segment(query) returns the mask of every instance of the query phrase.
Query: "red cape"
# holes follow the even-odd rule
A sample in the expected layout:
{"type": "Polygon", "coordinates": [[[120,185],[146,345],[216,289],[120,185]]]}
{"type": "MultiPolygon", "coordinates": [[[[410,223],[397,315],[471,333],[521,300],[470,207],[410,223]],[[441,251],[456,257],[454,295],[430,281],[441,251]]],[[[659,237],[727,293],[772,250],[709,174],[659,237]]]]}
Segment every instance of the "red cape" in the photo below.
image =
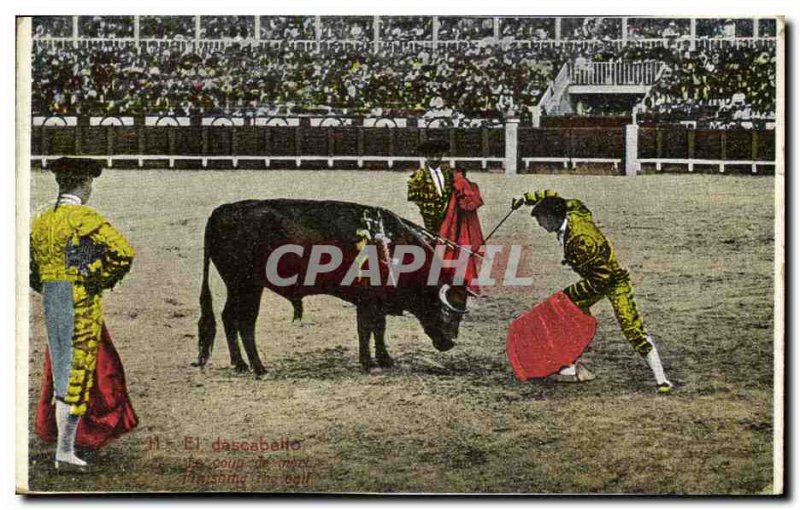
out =
{"type": "MultiPolygon", "coordinates": [[[[483,242],[483,236],[477,209],[484,205],[478,185],[466,179],[457,169],[454,173],[454,189],[443,221],[439,231],[439,235],[451,241],[476,253],[480,253],[483,242]]],[[[476,256],[470,256],[468,262],[465,274],[465,282],[469,288],[477,292],[480,290],[472,281],[478,276],[476,256]]],[[[450,259],[459,258],[454,249],[448,249],[445,253],[445,258],[450,259]]]]}
{"type": "Polygon", "coordinates": [[[560,368],[574,363],[582,354],[593,338],[597,325],[597,320],[592,316],[586,314],[572,302],[567,295],[560,291],[514,320],[509,328],[507,338],[507,353],[514,373],[519,380],[523,381],[533,378],[543,378],[557,372],[560,368]]]}
{"type": "MultiPolygon", "coordinates": [[[[86,413],[79,422],[76,437],[76,446],[91,449],[99,448],[121,435],[134,429],[138,424],[138,419],[128,397],[123,367],[118,354],[112,343],[109,333],[104,325],[102,329],[102,337],[98,348],[95,383],[91,390],[89,405],[86,413]]],[[[36,412],[35,433],[46,442],[56,441],[57,431],[53,401],[53,391],[52,372],[49,351],[46,350],[40,401],[36,412]]]]}

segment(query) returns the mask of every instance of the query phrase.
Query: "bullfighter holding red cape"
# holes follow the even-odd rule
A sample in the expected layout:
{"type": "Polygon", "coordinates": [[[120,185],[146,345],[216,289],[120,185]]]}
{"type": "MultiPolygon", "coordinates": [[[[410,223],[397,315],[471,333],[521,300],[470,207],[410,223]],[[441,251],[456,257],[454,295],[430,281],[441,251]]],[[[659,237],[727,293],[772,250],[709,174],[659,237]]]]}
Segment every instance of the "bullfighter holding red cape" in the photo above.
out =
{"type": "Polygon", "coordinates": [[[92,181],[102,173],[101,165],[92,159],[76,158],[60,158],[50,165],[60,190],[55,205],[35,218],[31,228],[30,285],[42,298],[48,339],[41,396],[37,411],[35,431],[45,441],[56,440],[55,467],[60,470],[88,471],[89,465],[77,455],[75,447],[97,448],[137,426],[138,421],[129,400],[121,361],[112,344],[102,313],[103,294],[111,290],[128,274],[135,256],[134,248],[98,211],[86,205],[92,190],[92,181]]]}
{"type": "MultiPolygon", "coordinates": [[[[466,171],[459,169],[453,169],[453,190],[446,211],[445,216],[438,233],[442,237],[454,243],[460,247],[471,251],[464,275],[464,281],[469,291],[477,295],[481,292],[476,282],[478,273],[476,260],[482,253],[483,235],[477,211],[483,204],[482,197],[478,185],[466,179],[466,171]]],[[[445,253],[445,259],[457,259],[459,255],[454,248],[448,247],[445,253]]]]}

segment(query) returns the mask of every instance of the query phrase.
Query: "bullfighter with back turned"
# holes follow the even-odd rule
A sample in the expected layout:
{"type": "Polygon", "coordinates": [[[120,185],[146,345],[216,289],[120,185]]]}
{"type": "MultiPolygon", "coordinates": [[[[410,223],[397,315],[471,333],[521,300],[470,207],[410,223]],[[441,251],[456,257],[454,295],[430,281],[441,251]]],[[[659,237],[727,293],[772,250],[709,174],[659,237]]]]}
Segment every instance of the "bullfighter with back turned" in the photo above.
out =
{"type": "Polygon", "coordinates": [[[113,346],[103,318],[102,295],[117,285],[129,273],[135,254],[133,247],[100,213],[86,205],[92,190],[92,181],[101,174],[102,168],[95,160],[79,158],[61,158],[50,165],[60,190],[54,206],[36,217],[31,228],[30,286],[42,295],[48,342],[41,396],[36,419],[36,433],[46,441],[57,440],[55,467],[60,470],[88,471],[88,464],[76,454],[75,447],[97,448],[137,426],[138,420],[128,398],[122,362],[113,346]]]}

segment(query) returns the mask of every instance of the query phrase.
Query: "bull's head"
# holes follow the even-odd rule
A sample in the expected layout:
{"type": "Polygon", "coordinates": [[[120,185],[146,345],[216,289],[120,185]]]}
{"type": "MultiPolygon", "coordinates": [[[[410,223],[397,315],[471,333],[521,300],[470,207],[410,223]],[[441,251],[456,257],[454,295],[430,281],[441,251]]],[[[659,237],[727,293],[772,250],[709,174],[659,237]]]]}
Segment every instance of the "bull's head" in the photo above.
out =
{"type": "Polygon", "coordinates": [[[462,317],[466,313],[467,291],[464,286],[455,286],[445,283],[438,286],[426,286],[415,314],[418,318],[426,334],[432,339],[434,347],[440,351],[446,351],[454,347],[454,340],[458,335],[459,327],[462,317]]]}

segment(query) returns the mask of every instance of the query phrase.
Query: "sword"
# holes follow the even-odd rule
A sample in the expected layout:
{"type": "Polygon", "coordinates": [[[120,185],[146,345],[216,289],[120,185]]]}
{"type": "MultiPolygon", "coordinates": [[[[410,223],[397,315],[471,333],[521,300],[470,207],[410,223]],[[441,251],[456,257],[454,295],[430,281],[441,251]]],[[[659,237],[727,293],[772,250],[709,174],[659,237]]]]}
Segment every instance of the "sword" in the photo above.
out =
{"type": "Polygon", "coordinates": [[[473,251],[470,249],[455,243],[418,225],[409,222],[399,217],[408,227],[413,229],[431,240],[442,243],[455,250],[463,250],[476,257],[483,259],[482,255],[473,251]]]}
{"type": "Polygon", "coordinates": [[[517,210],[524,204],[524,200],[516,200],[512,199],[511,210],[504,216],[490,233],[484,238],[483,243],[485,244],[508,218],[517,210]]]}

